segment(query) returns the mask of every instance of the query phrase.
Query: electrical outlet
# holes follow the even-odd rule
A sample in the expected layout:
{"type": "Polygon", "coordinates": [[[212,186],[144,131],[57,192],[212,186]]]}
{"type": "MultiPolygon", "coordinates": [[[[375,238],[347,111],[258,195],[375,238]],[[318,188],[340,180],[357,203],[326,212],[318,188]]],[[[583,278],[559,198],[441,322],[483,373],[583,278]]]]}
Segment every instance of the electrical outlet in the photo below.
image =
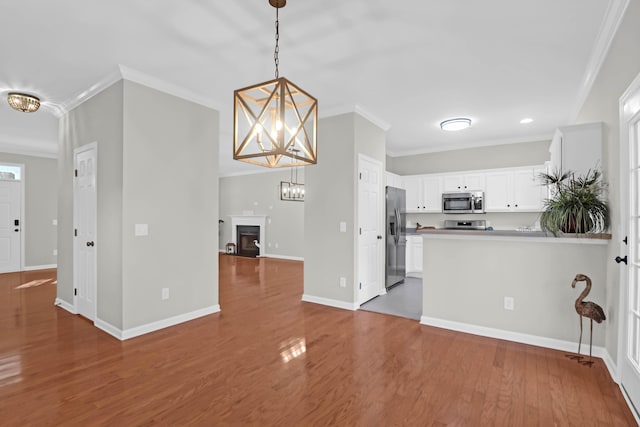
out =
{"type": "Polygon", "coordinates": [[[56,219],[52,219],[52,224],[53,226],[57,226],[58,224],[58,220],[56,219]]]}
{"type": "Polygon", "coordinates": [[[162,300],[168,300],[169,298],[169,288],[162,288],[161,297],[162,300]]]}
{"type": "Polygon", "coordinates": [[[279,248],[279,244],[277,243],[275,243],[275,247],[276,249],[279,248]]]}
{"type": "Polygon", "coordinates": [[[340,277],[339,282],[339,286],[342,288],[346,288],[346,278],[344,277],[340,277]]]}
{"type": "Polygon", "coordinates": [[[58,255],[58,253],[57,249],[54,249],[53,251],[53,255],[56,256],[58,255]]]}
{"type": "Polygon", "coordinates": [[[504,297],[504,309],[513,311],[514,309],[514,298],[512,297],[504,297]]]}
{"type": "Polygon", "coordinates": [[[347,226],[346,222],[340,222],[339,225],[339,231],[343,233],[346,233],[347,230],[347,226]]]}

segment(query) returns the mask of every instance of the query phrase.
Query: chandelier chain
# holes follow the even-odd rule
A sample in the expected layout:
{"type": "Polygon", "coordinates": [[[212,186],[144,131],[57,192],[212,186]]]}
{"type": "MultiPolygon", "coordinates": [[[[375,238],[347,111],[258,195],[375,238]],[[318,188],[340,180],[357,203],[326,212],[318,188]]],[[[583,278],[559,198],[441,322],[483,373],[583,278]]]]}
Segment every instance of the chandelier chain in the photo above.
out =
{"type": "Polygon", "coordinates": [[[275,79],[279,78],[279,19],[278,8],[276,8],[275,34],[275,46],[274,53],[275,73],[275,79]]]}

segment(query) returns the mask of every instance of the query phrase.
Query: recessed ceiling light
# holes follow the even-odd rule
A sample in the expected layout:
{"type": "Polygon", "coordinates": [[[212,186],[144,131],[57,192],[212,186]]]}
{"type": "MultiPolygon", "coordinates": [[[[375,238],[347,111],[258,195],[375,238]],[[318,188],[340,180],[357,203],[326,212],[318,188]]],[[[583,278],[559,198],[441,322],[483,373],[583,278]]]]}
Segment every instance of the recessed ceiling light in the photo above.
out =
{"type": "Polygon", "coordinates": [[[524,118],[519,122],[522,124],[528,124],[533,122],[533,119],[531,118],[524,118]]]}
{"type": "Polygon", "coordinates": [[[447,131],[457,131],[462,130],[468,128],[471,124],[471,120],[467,118],[452,118],[454,119],[449,119],[441,122],[440,125],[441,129],[447,131]]]}

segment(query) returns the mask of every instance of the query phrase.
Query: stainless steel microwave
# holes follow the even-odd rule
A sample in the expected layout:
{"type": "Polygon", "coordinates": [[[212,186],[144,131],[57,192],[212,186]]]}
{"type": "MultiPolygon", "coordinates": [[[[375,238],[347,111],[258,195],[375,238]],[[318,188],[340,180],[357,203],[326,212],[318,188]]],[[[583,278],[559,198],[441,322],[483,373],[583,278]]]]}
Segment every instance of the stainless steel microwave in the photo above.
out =
{"type": "Polygon", "coordinates": [[[484,198],[484,192],[480,191],[472,191],[470,192],[465,192],[443,193],[442,196],[442,212],[445,213],[452,214],[456,213],[465,214],[485,213],[484,198]]]}

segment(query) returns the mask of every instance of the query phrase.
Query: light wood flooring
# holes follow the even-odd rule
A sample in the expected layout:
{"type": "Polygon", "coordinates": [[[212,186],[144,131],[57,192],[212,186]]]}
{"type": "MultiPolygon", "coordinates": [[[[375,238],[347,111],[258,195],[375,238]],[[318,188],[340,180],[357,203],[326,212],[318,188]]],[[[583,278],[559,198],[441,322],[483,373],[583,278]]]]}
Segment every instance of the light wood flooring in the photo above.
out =
{"type": "Polygon", "coordinates": [[[562,352],[423,326],[413,320],[364,311],[352,312],[301,302],[303,269],[301,262],[267,259],[251,259],[220,255],[220,301],[223,312],[122,342],[93,327],[89,322],[53,305],[56,285],[51,282],[16,289],[20,284],[55,278],[55,271],[0,275],[0,426],[108,425],[113,426],[158,425],[244,426],[477,426],[622,426],[635,425],[634,419],[600,359],[590,368],[568,359],[562,352]]]}

